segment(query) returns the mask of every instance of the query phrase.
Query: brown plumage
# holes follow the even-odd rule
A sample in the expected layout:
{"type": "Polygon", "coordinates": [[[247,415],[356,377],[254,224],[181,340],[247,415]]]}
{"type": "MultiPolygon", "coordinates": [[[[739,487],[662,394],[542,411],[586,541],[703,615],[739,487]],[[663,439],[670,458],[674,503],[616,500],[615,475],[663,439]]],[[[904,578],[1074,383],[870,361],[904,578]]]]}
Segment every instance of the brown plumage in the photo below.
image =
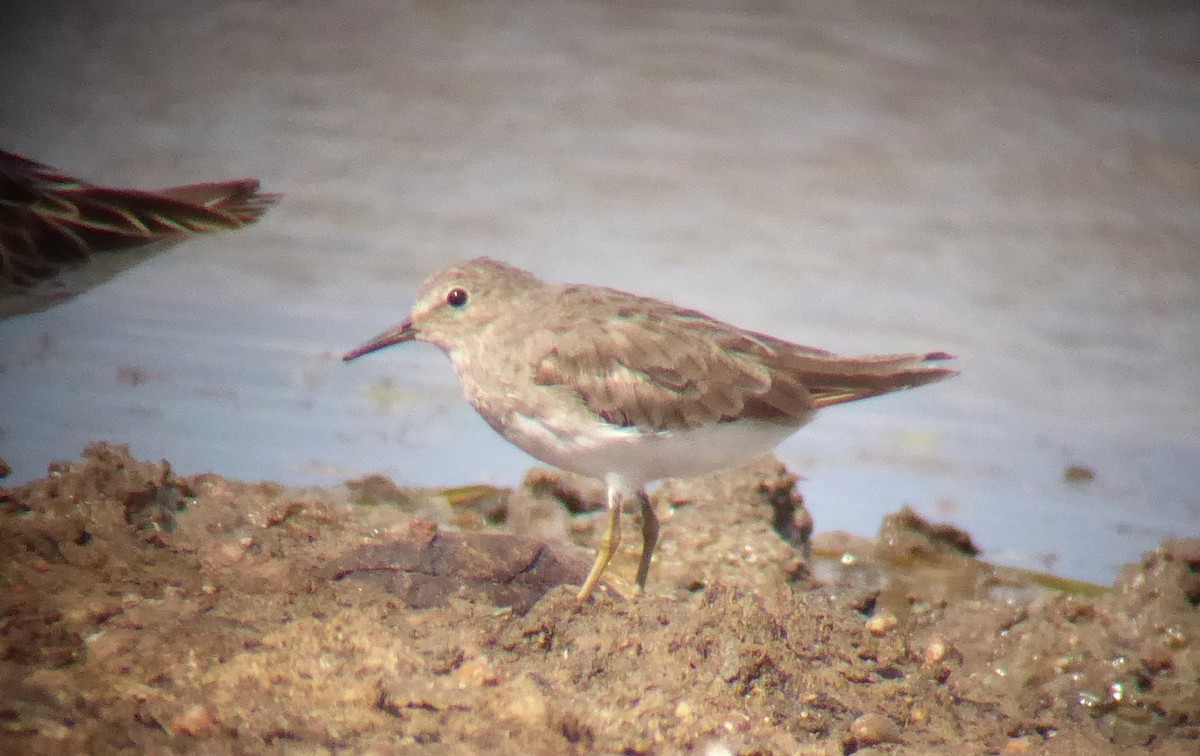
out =
{"type": "Polygon", "coordinates": [[[957,374],[936,362],[952,357],[943,352],[846,357],[740,328],[668,302],[601,287],[551,285],[524,271],[492,259],[480,258],[442,270],[423,283],[409,318],[344,355],[346,361],[391,345],[418,339],[436,344],[450,356],[466,397],[493,428],[532,456],[570,471],[603,479],[608,491],[608,524],[579,599],[590,597],[619,543],[621,501],[637,497],[643,514],[643,548],[635,584],[643,589],[658,536],[658,522],[643,486],[661,477],[683,477],[729,466],[767,452],[810,419],[819,408],[922,385],[957,374]]]}
{"type": "Polygon", "coordinates": [[[136,256],[95,266],[95,276],[82,271],[97,255],[144,247],[147,254],[190,235],[240,228],[257,220],[277,199],[277,195],[259,193],[259,181],[248,179],[192,184],[151,191],[114,188],[92,184],[25,157],[0,150],[0,317],[43,309],[75,295],[139,260],[136,256]],[[60,279],[68,272],[81,275],[60,279]]]}
{"type": "Polygon", "coordinates": [[[922,385],[956,374],[952,369],[929,363],[952,358],[939,352],[849,358],[731,326],[693,310],[683,309],[666,302],[610,289],[570,286],[558,293],[558,310],[588,312],[587,318],[546,319],[548,333],[569,331],[570,339],[552,338],[553,345],[534,367],[534,381],[540,385],[560,385],[577,390],[588,408],[610,423],[649,431],[684,430],[712,423],[748,419],[791,425],[819,408],[922,385]]]}

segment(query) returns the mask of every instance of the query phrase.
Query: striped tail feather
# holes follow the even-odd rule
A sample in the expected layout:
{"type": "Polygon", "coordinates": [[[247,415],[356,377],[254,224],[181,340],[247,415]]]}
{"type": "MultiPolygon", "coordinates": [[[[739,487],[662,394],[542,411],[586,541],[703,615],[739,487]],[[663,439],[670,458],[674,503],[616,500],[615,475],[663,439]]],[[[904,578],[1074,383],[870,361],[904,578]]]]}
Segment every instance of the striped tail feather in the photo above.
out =
{"type": "Polygon", "coordinates": [[[89,261],[93,254],[174,243],[192,235],[241,228],[258,220],[278,199],[278,195],[261,193],[259,181],[252,178],[182,185],[153,191],[109,187],[88,183],[52,167],[0,149],[0,299],[9,298],[9,302],[0,301],[2,315],[34,311],[79,293],[72,285],[42,294],[33,288],[89,261]]]}

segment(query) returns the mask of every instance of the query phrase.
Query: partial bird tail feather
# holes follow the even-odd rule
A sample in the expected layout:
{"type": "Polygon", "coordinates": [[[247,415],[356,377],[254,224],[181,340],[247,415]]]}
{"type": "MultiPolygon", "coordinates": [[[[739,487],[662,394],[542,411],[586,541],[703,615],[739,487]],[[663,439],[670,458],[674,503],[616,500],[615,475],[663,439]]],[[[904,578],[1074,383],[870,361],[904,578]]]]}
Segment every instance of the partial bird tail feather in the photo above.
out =
{"type": "Polygon", "coordinates": [[[260,182],[256,179],[247,178],[227,181],[199,183],[167,188],[154,193],[175,199],[191,205],[201,206],[233,218],[243,225],[255,222],[279,199],[280,195],[259,192],[260,182]]]}
{"type": "Polygon", "coordinates": [[[875,355],[851,358],[831,356],[827,359],[814,359],[805,371],[804,380],[817,408],[864,399],[904,389],[913,388],[957,375],[958,371],[935,363],[953,359],[953,355],[941,351],[913,354],[875,355]]]}
{"type": "MultiPolygon", "coordinates": [[[[87,182],[42,163],[0,149],[0,298],[21,296],[64,271],[75,269],[95,253],[145,248],[152,250],[196,234],[241,228],[258,220],[280,197],[260,192],[260,181],[250,178],[183,185],[151,191],[110,187],[87,182]]],[[[8,314],[35,311],[35,305],[24,301],[19,307],[0,300],[0,312],[8,314]]],[[[62,301],[64,292],[55,289],[51,298],[36,296],[29,302],[62,301]]],[[[120,264],[126,267],[136,261],[131,257],[120,264]]],[[[110,271],[96,280],[104,280],[114,274],[110,271]]]]}
{"type": "Polygon", "coordinates": [[[254,222],[277,200],[277,196],[259,193],[259,182],[254,178],[180,186],[154,191],[91,186],[61,192],[54,198],[62,207],[61,215],[43,205],[43,219],[86,237],[90,247],[96,251],[112,246],[121,246],[201,233],[237,229],[254,222]]]}

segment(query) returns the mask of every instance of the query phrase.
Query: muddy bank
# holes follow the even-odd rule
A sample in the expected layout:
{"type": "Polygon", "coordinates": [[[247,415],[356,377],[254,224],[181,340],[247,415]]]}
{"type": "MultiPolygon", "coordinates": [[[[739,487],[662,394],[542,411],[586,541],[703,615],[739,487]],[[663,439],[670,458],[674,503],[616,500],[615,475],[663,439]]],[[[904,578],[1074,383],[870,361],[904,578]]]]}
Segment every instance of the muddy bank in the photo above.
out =
{"type": "Polygon", "coordinates": [[[590,545],[601,529],[597,486],[538,470],[515,492],[475,487],[443,491],[410,490],[373,477],[333,491],[236,482],[212,475],[176,478],[165,464],[133,460],[123,447],[97,444],[80,461],[56,464],[48,477],[0,494],[0,751],[27,753],[392,751],[538,753],[667,753],[710,746],[735,753],[964,752],[1197,752],[1200,721],[1200,540],[1173,540],[1125,569],[1112,588],[1096,595],[1050,591],[972,558],[969,536],[902,513],[888,519],[877,543],[825,533],[809,544],[811,524],[791,474],[771,460],[732,473],[663,485],[655,496],[664,534],[645,597],[623,599],[637,564],[637,524],[626,517],[625,547],[608,572],[611,582],[593,603],[577,605],[572,592],[590,565],[590,545]]]}

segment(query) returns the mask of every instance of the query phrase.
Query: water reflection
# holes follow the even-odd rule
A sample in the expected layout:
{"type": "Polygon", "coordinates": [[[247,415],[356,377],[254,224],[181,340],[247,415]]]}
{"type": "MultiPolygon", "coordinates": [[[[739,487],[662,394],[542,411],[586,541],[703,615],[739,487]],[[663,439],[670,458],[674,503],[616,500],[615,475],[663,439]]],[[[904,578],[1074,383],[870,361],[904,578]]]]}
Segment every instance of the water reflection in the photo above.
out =
{"type": "Polygon", "coordinates": [[[18,0],[0,31],[0,62],[19,74],[0,79],[0,144],[108,184],[158,186],[223,175],[256,175],[286,197],[258,226],[223,237],[195,239],[60,308],[0,324],[0,450],[24,481],[94,438],[130,441],[137,455],[169,458],[179,473],[213,470],[234,477],[329,483],[377,469],[408,483],[516,482],[531,461],[496,438],[458,396],[448,364],[435,349],[414,347],[347,371],[336,356],[406,311],[418,282],[448,261],[489,253],[553,279],[610,285],[689,304],[737,324],[843,352],[949,348],[964,375],[933,389],[832,410],[784,444],[780,454],[801,472],[818,527],[869,531],[901,503],[968,527],[992,557],[1100,580],[1166,533],[1200,534],[1200,416],[1193,397],[1200,356],[1200,235],[1196,10],[1105,5],[899,3],[886,12],[845,2],[750,6],[559,2],[512,5],[222,3],[75,3],[68,12],[18,0]],[[1097,478],[1081,485],[1062,479],[1069,464],[1092,467],[1097,478]]]}

